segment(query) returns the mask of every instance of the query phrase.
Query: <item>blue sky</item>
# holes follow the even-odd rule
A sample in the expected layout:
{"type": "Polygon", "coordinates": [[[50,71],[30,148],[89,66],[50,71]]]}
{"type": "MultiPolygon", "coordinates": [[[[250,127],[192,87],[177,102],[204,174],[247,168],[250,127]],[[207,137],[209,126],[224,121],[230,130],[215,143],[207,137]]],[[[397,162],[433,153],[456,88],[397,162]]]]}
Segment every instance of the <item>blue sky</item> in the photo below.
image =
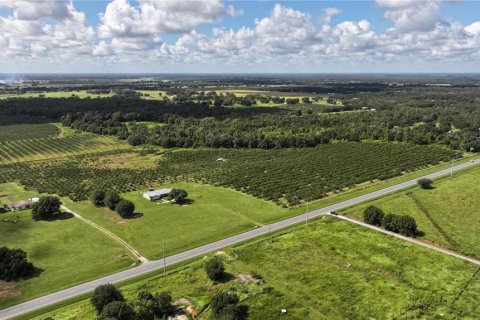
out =
{"type": "Polygon", "coordinates": [[[407,0],[343,1],[265,1],[179,0],[110,0],[106,1],[62,0],[0,0],[0,67],[3,72],[343,72],[480,72],[480,1],[407,0]]]}

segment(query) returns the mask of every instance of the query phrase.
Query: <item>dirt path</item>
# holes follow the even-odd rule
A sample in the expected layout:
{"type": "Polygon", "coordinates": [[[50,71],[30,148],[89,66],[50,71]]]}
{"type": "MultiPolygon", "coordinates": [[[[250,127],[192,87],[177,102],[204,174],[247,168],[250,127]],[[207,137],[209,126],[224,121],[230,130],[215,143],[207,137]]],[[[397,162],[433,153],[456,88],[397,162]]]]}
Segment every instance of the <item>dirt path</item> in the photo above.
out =
{"type": "Polygon", "coordinates": [[[148,262],[148,259],[141,255],[138,251],[125,241],[111,232],[88,219],[73,211],[67,207],[63,205],[60,207],[65,211],[72,214],[75,217],[88,224],[93,227],[102,232],[120,244],[124,247],[136,258],[142,263],[148,262]]]}

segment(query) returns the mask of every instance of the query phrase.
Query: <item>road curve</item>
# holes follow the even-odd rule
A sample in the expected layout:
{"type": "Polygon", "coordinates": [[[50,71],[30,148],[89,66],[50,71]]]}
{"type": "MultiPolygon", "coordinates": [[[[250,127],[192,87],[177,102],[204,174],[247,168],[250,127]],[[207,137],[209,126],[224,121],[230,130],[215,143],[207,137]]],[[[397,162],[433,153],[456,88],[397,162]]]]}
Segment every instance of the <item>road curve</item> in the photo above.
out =
{"type": "MultiPolygon", "coordinates": [[[[213,251],[257,237],[268,233],[274,231],[288,227],[301,222],[305,222],[309,219],[325,215],[332,211],[336,211],[398,191],[414,185],[419,178],[417,178],[347,200],[316,210],[261,227],[227,238],[167,257],[161,260],[149,261],[139,266],[59,291],[10,307],[0,310],[0,319],[6,319],[50,305],[86,293],[93,291],[94,288],[102,284],[111,283],[117,283],[171,265],[204,255],[213,251]]],[[[464,169],[479,164],[480,160],[476,160],[454,166],[422,177],[432,179],[447,175],[452,172],[464,169]]]]}

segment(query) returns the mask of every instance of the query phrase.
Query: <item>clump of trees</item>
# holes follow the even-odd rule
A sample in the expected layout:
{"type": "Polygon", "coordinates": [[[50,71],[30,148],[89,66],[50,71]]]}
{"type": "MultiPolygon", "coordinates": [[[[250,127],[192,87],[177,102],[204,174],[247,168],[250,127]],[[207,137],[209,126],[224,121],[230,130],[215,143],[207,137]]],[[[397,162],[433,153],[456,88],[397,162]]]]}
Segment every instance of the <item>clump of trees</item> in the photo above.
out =
{"type": "Polygon", "coordinates": [[[0,280],[8,281],[12,281],[21,278],[25,278],[31,276],[36,270],[33,264],[27,260],[27,253],[19,249],[11,249],[4,246],[0,248],[0,280]]]}
{"type": "Polygon", "coordinates": [[[423,189],[431,189],[432,187],[433,181],[427,178],[422,178],[418,180],[417,179],[417,184],[423,189]]]}
{"type": "Polygon", "coordinates": [[[374,206],[369,206],[363,211],[364,220],[366,223],[374,225],[381,226],[382,222],[383,219],[385,215],[383,211],[379,208],[374,206]]]}
{"type": "Polygon", "coordinates": [[[245,307],[246,306],[238,305],[239,301],[239,297],[235,294],[223,292],[218,292],[213,298],[211,305],[212,313],[214,319],[237,320],[245,319],[247,315],[247,311],[245,307]]]}
{"type": "Polygon", "coordinates": [[[208,277],[213,281],[220,281],[224,276],[225,272],[225,268],[223,262],[217,257],[215,257],[211,259],[205,264],[205,270],[207,274],[208,277]]]}
{"type": "Polygon", "coordinates": [[[171,295],[166,292],[162,292],[154,296],[150,293],[146,291],[139,291],[136,299],[130,302],[126,301],[120,291],[114,285],[108,284],[99,286],[95,289],[90,301],[97,312],[99,320],[115,319],[118,320],[144,320],[165,319],[172,315],[174,311],[171,295]]]}
{"type": "Polygon", "coordinates": [[[119,194],[113,191],[103,192],[105,191],[94,190],[90,197],[91,202],[96,206],[107,206],[110,210],[114,210],[123,218],[130,218],[134,216],[135,208],[135,204],[128,200],[122,199],[119,194]]]}
{"type": "Polygon", "coordinates": [[[407,236],[416,236],[418,233],[417,226],[416,222],[414,218],[408,215],[385,214],[380,208],[373,206],[369,206],[363,211],[364,220],[366,223],[379,226],[383,226],[386,230],[401,234],[407,236]]]}
{"type": "Polygon", "coordinates": [[[94,190],[90,196],[90,198],[91,202],[96,206],[102,206],[104,205],[105,197],[106,195],[104,191],[100,190],[94,190]]]}
{"type": "Polygon", "coordinates": [[[407,236],[416,236],[418,232],[416,222],[414,218],[408,215],[386,214],[382,222],[383,227],[387,230],[407,236]]]}
{"type": "Polygon", "coordinates": [[[32,209],[32,215],[34,220],[51,220],[57,218],[61,214],[60,209],[61,202],[59,198],[54,196],[46,196],[40,198],[38,202],[34,203],[32,209]]]}
{"type": "Polygon", "coordinates": [[[186,202],[187,200],[188,194],[185,190],[181,189],[174,189],[176,188],[172,189],[168,196],[169,198],[169,199],[178,204],[182,204],[186,202]]]}
{"type": "Polygon", "coordinates": [[[128,200],[123,199],[118,202],[115,208],[115,211],[123,218],[129,218],[133,216],[134,215],[135,207],[134,203],[128,200]]]}

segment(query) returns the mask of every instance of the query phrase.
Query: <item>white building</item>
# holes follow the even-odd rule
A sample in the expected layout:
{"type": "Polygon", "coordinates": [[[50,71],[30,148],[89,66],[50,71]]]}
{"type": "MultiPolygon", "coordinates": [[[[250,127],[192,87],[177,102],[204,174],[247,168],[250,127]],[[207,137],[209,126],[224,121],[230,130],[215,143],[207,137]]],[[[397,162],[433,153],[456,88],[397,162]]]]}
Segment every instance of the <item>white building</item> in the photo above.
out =
{"type": "Polygon", "coordinates": [[[170,193],[172,189],[168,189],[164,188],[165,189],[162,189],[150,191],[143,193],[143,197],[151,201],[154,201],[162,198],[166,196],[170,193]]]}
{"type": "Polygon", "coordinates": [[[16,201],[17,202],[12,202],[4,206],[5,210],[14,211],[16,211],[28,209],[32,208],[33,204],[39,201],[39,198],[29,198],[31,199],[16,201]]]}

